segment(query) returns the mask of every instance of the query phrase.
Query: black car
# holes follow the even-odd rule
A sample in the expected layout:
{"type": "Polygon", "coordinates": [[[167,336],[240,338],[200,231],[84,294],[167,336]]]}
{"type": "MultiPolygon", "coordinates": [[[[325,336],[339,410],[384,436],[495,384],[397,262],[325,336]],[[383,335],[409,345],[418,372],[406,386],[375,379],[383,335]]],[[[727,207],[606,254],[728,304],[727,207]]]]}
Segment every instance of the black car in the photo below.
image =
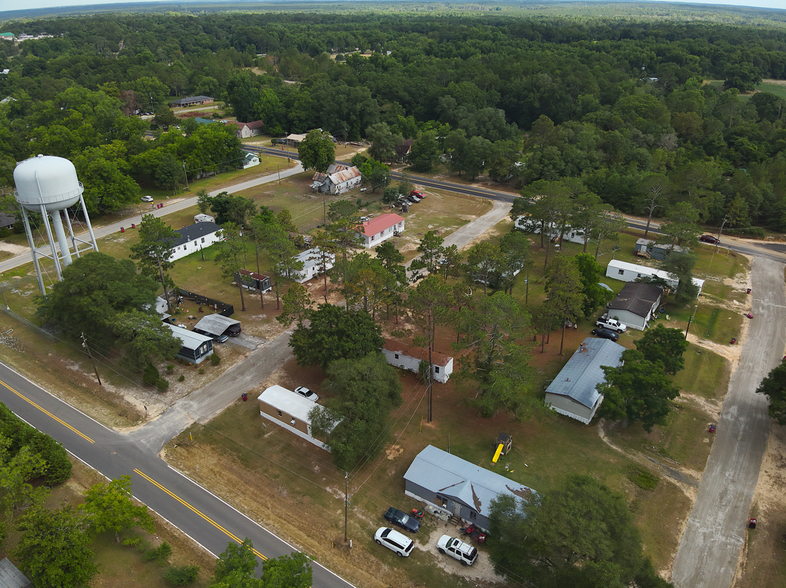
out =
{"type": "Polygon", "coordinates": [[[707,234],[699,236],[699,241],[712,244],[718,244],[720,243],[719,239],[711,235],[705,235],[707,234]]]}
{"type": "Polygon", "coordinates": [[[399,526],[404,529],[411,532],[418,532],[420,528],[420,521],[414,517],[406,514],[400,510],[390,507],[383,516],[389,522],[399,526]]]}
{"type": "Polygon", "coordinates": [[[617,334],[607,329],[602,328],[592,329],[591,333],[597,337],[609,339],[616,342],[619,338],[617,334]]]}

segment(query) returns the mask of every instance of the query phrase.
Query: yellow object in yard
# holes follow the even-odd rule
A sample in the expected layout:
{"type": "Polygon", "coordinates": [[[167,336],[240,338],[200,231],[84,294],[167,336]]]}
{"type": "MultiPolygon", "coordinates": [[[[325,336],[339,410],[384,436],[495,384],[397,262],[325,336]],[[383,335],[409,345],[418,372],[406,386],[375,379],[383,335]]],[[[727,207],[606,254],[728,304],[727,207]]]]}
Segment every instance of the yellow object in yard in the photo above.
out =
{"type": "Polygon", "coordinates": [[[503,444],[499,444],[496,450],[495,454],[493,458],[493,463],[497,463],[498,460],[502,452],[503,448],[503,444]]]}

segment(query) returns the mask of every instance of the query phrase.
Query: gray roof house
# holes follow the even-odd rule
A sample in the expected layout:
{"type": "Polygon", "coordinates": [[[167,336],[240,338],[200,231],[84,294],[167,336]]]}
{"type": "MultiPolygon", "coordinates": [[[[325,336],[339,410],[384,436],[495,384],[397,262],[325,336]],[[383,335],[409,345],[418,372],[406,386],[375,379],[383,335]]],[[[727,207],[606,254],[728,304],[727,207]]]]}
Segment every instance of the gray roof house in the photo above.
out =
{"type": "Polygon", "coordinates": [[[225,334],[229,336],[236,336],[240,334],[241,330],[241,325],[240,321],[222,315],[217,313],[205,315],[195,326],[193,330],[198,333],[212,337],[216,337],[225,334]]]}
{"type": "Polygon", "coordinates": [[[659,307],[663,290],[659,287],[651,284],[630,282],[625,285],[616,297],[606,306],[606,316],[615,318],[629,327],[639,330],[643,330],[647,327],[652,316],[659,307]]]}
{"type": "Polygon", "coordinates": [[[546,389],[545,404],[554,411],[577,420],[588,425],[603,401],[603,397],[596,389],[597,385],[605,381],[605,375],[601,366],[617,367],[620,363],[620,359],[625,348],[611,340],[587,337],[555,378],[546,389]]]}
{"type": "Polygon", "coordinates": [[[173,242],[172,254],[169,259],[170,263],[206,248],[219,241],[222,240],[222,230],[220,226],[213,222],[207,221],[202,221],[178,230],[179,238],[173,242]]]}
{"type": "Polygon", "coordinates": [[[457,516],[488,532],[489,526],[489,510],[491,501],[501,495],[508,495],[527,501],[532,497],[536,497],[537,493],[528,487],[448,453],[433,446],[429,445],[418,454],[405,474],[405,492],[408,496],[431,505],[440,511],[457,516]]]}
{"type": "Polygon", "coordinates": [[[189,362],[195,364],[199,364],[207,357],[213,354],[213,347],[212,338],[169,323],[163,323],[172,330],[174,336],[180,340],[182,345],[176,356],[189,362]]]}

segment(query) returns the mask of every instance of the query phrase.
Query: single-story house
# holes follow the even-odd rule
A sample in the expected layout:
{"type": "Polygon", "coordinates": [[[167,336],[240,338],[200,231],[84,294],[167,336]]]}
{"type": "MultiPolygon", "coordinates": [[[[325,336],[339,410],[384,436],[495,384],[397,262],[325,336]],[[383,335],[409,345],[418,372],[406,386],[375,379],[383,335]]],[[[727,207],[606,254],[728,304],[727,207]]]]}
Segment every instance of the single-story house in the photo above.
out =
{"type": "Polygon", "coordinates": [[[214,102],[213,98],[208,96],[200,95],[198,96],[187,97],[175,100],[171,103],[173,107],[182,107],[205,104],[209,104],[214,102]]]}
{"type": "Polygon", "coordinates": [[[657,243],[649,239],[639,238],[634,247],[634,251],[635,255],[649,259],[664,260],[672,251],[681,252],[688,252],[689,250],[676,245],[657,243]]]}
{"type": "MultiPolygon", "coordinates": [[[[535,221],[530,217],[523,215],[517,218],[515,224],[516,228],[526,233],[540,234],[541,230],[541,223],[535,221]]],[[[567,241],[583,245],[584,243],[584,231],[570,227],[572,226],[566,226],[563,235],[563,241],[567,241]]],[[[547,227],[546,237],[552,242],[556,242],[559,238],[559,228],[551,222],[547,227]]]]}
{"type": "MultiPolygon", "coordinates": [[[[385,340],[382,352],[389,364],[395,367],[408,370],[419,374],[420,361],[424,361],[428,362],[429,356],[428,349],[409,347],[396,341],[390,340],[385,340]]],[[[452,357],[432,350],[433,380],[442,383],[446,383],[453,370],[454,361],[452,357]]]]}
{"type": "Polygon", "coordinates": [[[201,250],[208,247],[222,239],[222,231],[221,227],[213,222],[207,221],[203,221],[179,230],[180,238],[174,244],[172,254],[168,261],[174,261],[201,250]]]}
{"type": "Polygon", "coordinates": [[[229,121],[225,124],[234,127],[236,136],[241,139],[259,135],[264,125],[263,121],[259,120],[250,122],[229,121]]]}
{"type": "Polygon", "coordinates": [[[270,277],[244,269],[240,269],[234,276],[234,281],[237,283],[241,283],[243,287],[253,290],[261,290],[266,293],[272,289],[270,277]]]}
{"type": "Polygon", "coordinates": [[[400,144],[395,147],[397,160],[402,163],[411,152],[411,149],[414,143],[414,139],[406,139],[400,144]]]}
{"type": "Polygon", "coordinates": [[[313,177],[311,187],[319,192],[334,194],[341,194],[346,192],[359,185],[362,179],[361,173],[357,167],[333,163],[328,168],[326,173],[316,172],[313,177]]]}
{"type": "Polygon", "coordinates": [[[208,222],[215,223],[215,219],[212,215],[204,214],[201,213],[194,216],[194,222],[197,223],[204,222],[208,222]]]}
{"type": "Polygon", "coordinates": [[[286,136],[286,145],[291,146],[297,147],[306,138],[307,134],[290,134],[286,136]]]}
{"type": "Polygon", "coordinates": [[[537,496],[536,492],[530,488],[494,472],[483,468],[430,445],[417,455],[404,475],[406,495],[434,506],[438,510],[456,516],[486,531],[489,529],[489,508],[492,500],[501,495],[507,495],[526,501],[537,496]]]}
{"type": "Polygon", "coordinates": [[[217,313],[209,314],[200,319],[194,327],[194,332],[211,337],[218,337],[225,334],[234,337],[239,335],[242,331],[240,321],[222,315],[217,313]]]}
{"type": "Polygon", "coordinates": [[[0,34],[0,40],[14,41],[16,37],[14,33],[8,32],[3,32],[1,33],[0,34]]]}
{"type": "Polygon", "coordinates": [[[0,228],[12,229],[16,220],[14,216],[3,213],[0,212],[0,228]]]}
{"type": "Polygon", "coordinates": [[[625,348],[611,340],[589,337],[582,342],[577,350],[546,389],[545,404],[554,411],[575,419],[585,424],[589,424],[604,398],[596,389],[597,385],[605,381],[605,374],[600,366],[618,367],[620,359],[625,348]]]}
{"type": "Polygon", "coordinates": [[[405,219],[399,215],[394,213],[386,213],[363,222],[356,231],[363,239],[363,243],[364,247],[369,248],[377,246],[382,242],[394,236],[397,236],[403,232],[405,228],[405,219]]]}
{"type": "MultiPolygon", "coordinates": [[[[675,289],[680,281],[673,275],[663,270],[617,260],[611,260],[607,266],[606,275],[607,277],[621,281],[632,282],[641,277],[658,277],[664,280],[668,284],[671,289],[675,289]]],[[[692,282],[698,289],[698,295],[702,295],[701,294],[705,280],[696,278],[692,278],[692,282]]]]}
{"type": "Polygon", "coordinates": [[[243,169],[248,169],[248,168],[256,166],[260,164],[259,156],[255,153],[245,152],[242,161],[242,165],[243,169]]]}
{"type": "Polygon", "coordinates": [[[295,272],[292,277],[299,283],[303,283],[319,275],[323,269],[328,270],[332,268],[335,261],[335,255],[331,253],[326,254],[327,258],[324,269],[322,266],[322,255],[319,248],[313,248],[302,252],[295,257],[296,261],[303,261],[303,269],[295,272]]]}
{"type": "Polygon", "coordinates": [[[633,282],[625,284],[620,292],[606,307],[607,316],[618,320],[633,329],[642,330],[646,329],[652,316],[659,308],[662,295],[662,288],[651,284],[633,282]]]}
{"type": "Polygon", "coordinates": [[[281,386],[275,385],[264,390],[258,398],[260,410],[260,415],[264,420],[276,424],[315,445],[329,451],[325,443],[313,437],[311,431],[311,422],[308,414],[316,407],[324,411],[322,406],[296,393],[281,386]]]}
{"type": "Polygon", "coordinates": [[[0,588],[29,588],[33,585],[20,570],[7,558],[3,558],[0,562],[0,588]]]}
{"type": "Polygon", "coordinates": [[[181,340],[182,346],[176,356],[194,364],[199,364],[207,357],[213,354],[213,346],[212,337],[201,334],[187,329],[183,327],[173,325],[165,322],[164,324],[171,329],[175,337],[181,340]]]}

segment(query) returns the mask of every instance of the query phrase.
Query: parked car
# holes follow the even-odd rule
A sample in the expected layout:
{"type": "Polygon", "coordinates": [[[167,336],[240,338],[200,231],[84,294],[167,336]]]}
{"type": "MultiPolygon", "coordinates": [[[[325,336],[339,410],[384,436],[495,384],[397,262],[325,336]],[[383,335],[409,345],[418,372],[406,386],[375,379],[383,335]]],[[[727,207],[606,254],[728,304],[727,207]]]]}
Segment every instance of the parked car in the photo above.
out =
{"type": "Polygon", "coordinates": [[[477,559],[478,555],[477,549],[468,544],[463,542],[456,538],[453,538],[447,535],[443,535],[439,540],[437,544],[438,551],[442,554],[447,554],[460,562],[463,566],[470,566],[474,564],[477,559]]]}
{"type": "Polygon", "coordinates": [[[719,244],[720,240],[714,236],[705,234],[699,237],[699,241],[712,244],[719,244]]]}
{"type": "Polygon", "coordinates": [[[389,507],[383,517],[388,521],[410,532],[418,532],[421,524],[419,520],[395,508],[389,507]]]}
{"type": "Polygon", "coordinates": [[[212,339],[214,343],[223,343],[227,341],[229,337],[225,334],[220,334],[222,335],[214,336],[213,339],[212,339]]]}
{"type": "Polygon", "coordinates": [[[592,334],[598,337],[602,338],[609,339],[616,342],[619,338],[617,334],[607,329],[601,328],[596,328],[591,331],[592,334]]]}
{"type": "Polygon", "coordinates": [[[415,196],[421,199],[425,197],[424,193],[419,191],[414,190],[410,192],[411,197],[412,196],[415,196]]]}
{"type": "Polygon", "coordinates": [[[319,398],[318,395],[309,389],[303,386],[298,386],[295,390],[295,392],[307,399],[312,401],[317,402],[319,398]]]}
{"type": "Polygon", "coordinates": [[[390,528],[382,527],[377,530],[374,536],[376,543],[384,546],[393,551],[400,557],[408,557],[414,546],[414,542],[406,536],[390,528]]]}
{"type": "Polygon", "coordinates": [[[142,196],[140,199],[145,202],[152,202],[154,201],[153,197],[149,195],[144,195],[146,196],[142,196]]]}
{"type": "Polygon", "coordinates": [[[421,201],[420,200],[417,196],[411,195],[409,197],[408,195],[408,200],[413,203],[417,203],[421,201]]]}
{"type": "Polygon", "coordinates": [[[602,317],[596,321],[596,326],[609,330],[613,332],[622,333],[627,330],[627,326],[619,321],[615,319],[606,317],[602,317]]]}

